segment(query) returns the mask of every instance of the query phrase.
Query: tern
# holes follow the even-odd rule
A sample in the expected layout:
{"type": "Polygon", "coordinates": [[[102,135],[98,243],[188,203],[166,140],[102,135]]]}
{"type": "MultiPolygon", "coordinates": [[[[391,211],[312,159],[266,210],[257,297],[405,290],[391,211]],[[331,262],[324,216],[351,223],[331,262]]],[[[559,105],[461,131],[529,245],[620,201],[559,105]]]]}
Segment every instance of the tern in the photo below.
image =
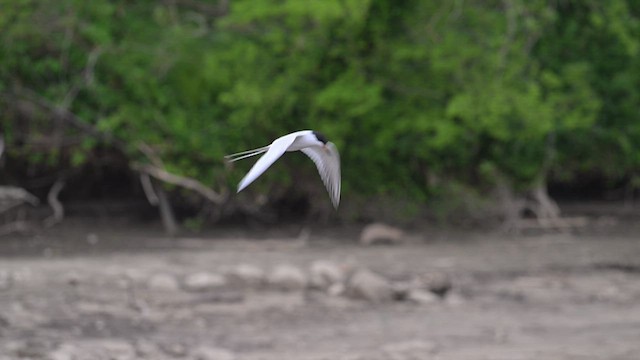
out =
{"type": "Polygon", "coordinates": [[[288,134],[276,139],[269,145],[259,148],[225,156],[228,161],[233,162],[264,153],[264,154],[253,166],[240,182],[238,185],[237,193],[241,191],[249,185],[263,173],[277,160],[286,152],[301,151],[311,159],[315,164],[328,192],[333,205],[337,209],[340,201],[341,181],[340,158],[339,153],[335,145],[319,132],[311,130],[303,130],[288,134]]]}

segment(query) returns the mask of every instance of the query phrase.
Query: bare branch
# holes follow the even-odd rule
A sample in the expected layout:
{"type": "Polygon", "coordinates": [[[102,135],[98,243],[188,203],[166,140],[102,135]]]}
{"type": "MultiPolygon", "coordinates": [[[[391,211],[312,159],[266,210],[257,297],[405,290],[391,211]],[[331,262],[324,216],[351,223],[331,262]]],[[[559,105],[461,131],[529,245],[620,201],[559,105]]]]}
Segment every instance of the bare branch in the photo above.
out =
{"type": "Polygon", "coordinates": [[[219,204],[223,203],[225,198],[224,194],[218,194],[210,188],[206,186],[194,179],[172,174],[161,168],[146,164],[134,163],[131,167],[135,170],[145,174],[147,174],[161,181],[182,187],[196,192],[204,197],[208,200],[214,203],[219,204]]]}
{"type": "Polygon", "coordinates": [[[161,159],[156,153],[152,147],[147,144],[143,142],[139,142],[137,146],[137,149],[143,153],[151,162],[154,166],[161,168],[165,167],[161,159]]]}
{"type": "Polygon", "coordinates": [[[11,202],[28,203],[34,206],[38,205],[39,202],[38,198],[22,188],[10,186],[0,186],[0,202],[6,201],[11,202]]]}
{"type": "Polygon", "coordinates": [[[58,198],[59,194],[64,187],[65,183],[64,178],[59,178],[54,184],[51,188],[48,194],[48,202],[54,213],[48,218],[44,222],[45,227],[50,227],[61,222],[64,217],[64,208],[58,198]]]}
{"type": "Polygon", "coordinates": [[[110,143],[119,149],[124,151],[126,148],[126,144],[113,136],[112,134],[98,130],[96,127],[81,120],[80,118],[70,111],[54,104],[47,99],[41,96],[32,90],[25,88],[20,88],[12,92],[8,92],[1,94],[9,101],[17,102],[21,100],[26,101],[40,108],[49,112],[57,119],[61,119],[79,130],[89,135],[110,143]]]}
{"type": "Polygon", "coordinates": [[[168,235],[172,236],[178,233],[179,228],[170,202],[168,197],[161,184],[157,180],[151,183],[155,184],[153,187],[158,197],[158,201],[162,223],[165,230],[168,235]]]}
{"type": "Polygon", "coordinates": [[[145,173],[140,173],[140,179],[143,190],[146,196],[149,203],[155,206],[159,204],[159,200],[158,196],[155,191],[149,175],[145,173]]]}
{"type": "Polygon", "coordinates": [[[75,82],[69,91],[68,91],[59,107],[66,110],[69,109],[72,103],[75,99],[80,90],[84,87],[89,86],[93,83],[94,76],[94,72],[97,61],[102,52],[101,48],[97,47],[92,50],[89,55],[87,59],[87,63],[82,73],[82,78],[75,82]]]}

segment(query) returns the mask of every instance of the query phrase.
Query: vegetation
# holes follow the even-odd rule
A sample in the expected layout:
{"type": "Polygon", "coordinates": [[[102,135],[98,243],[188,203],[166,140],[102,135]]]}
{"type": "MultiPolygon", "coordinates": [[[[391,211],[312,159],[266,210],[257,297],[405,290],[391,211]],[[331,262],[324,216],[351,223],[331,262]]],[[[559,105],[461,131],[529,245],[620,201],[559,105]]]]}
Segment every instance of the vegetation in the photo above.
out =
{"type": "MultiPolygon", "coordinates": [[[[82,1],[0,0],[0,122],[7,144],[6,155],[45,174],[73,174],[73,170],[102,161],[115,151],[135,170],[147,165],[185,179],[195,179],[213,189],[232,189],[243,171],[229,171],[221,159],[226,154],[260,146],[285,133],[309,127],[323,132],[340,148],[343,164],[343,190],[345,199],[378,196],[412,198],[424,203],[457,187],[485,190],[501,183],[516,193],[538,188],[551,181],[571,182],[588,173],[612,184],[638,184],[640,171],[640,0],[501,0],[433,1],[405,0],[266,0],[82,1]]],[[[258,181],[250,190],[267,194],[291,187],[294,174],[316,171],[302,156],[275,168],[273,181],[258,181]],[[300,170],[285,169],[287,164],[308,164],[300,170]]],[[[22,178],[9,172],[4,179],[14,183],[22,178]]]]}

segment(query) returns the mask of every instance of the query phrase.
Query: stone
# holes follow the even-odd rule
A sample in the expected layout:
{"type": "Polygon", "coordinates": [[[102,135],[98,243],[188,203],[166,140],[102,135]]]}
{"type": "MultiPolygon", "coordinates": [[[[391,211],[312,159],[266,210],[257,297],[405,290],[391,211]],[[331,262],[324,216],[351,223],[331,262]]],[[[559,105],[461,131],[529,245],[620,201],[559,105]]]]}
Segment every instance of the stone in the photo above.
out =
{"type": "Polygon", "coordinates": [[[406,299],[411,302],[418,304],[432,304],[440,302],[440,297],[432,292],[422,289],[412,289],[408,291],[406,299]]]}
{"type": "Polygon", "coordinates": [[[339,288],[339,284],[344,283],[346,277],[344,269],[337,264],[330,261],[322,260],[317,260],[312,263],[310,267],[310,285],[315,288],[322,289],[327,291],[333,287],[335,289],[339,288]]]}
{"type": "Polygon", "coordinates": [[[232,284],[242,286],[256,287],[264,284],[266,276],[264,271],[258,267],[253,265],[247,264],[240,264],[227,272],[226,277],[227,281],[232,284]]]}
{"type": "Polygon", "coordinates": [[[452,284],[450,278],[446,275],[442,273],[430,273],[421,276],[421,281],[424,287],[425,287],[435,294],[443,297],[452,289],[452,284]]]}
{"type": "Polygon", "coordinates": [[[214,289],[219,288],[226,285],[226,278],[222,275],[213,273],[205,272],[199,272],[188,275],[184,280],[184,286],[187,290],[192,291],[205,291],[214,289]]]}
{"type": "Polygon", "coordinates": [[[303,272],[298,268],[294,266],[286,264],[282,264],[275,267],[268,277],[267,281],[269,285],[280,290],[290,291],[295,290],[300,290],[306,287],[307,283],[307,278],[303,272]]]}
{"type": "Polygon", "coordinates": [[[233,360],[237,357],[230,351],[225,349],[205,346],[200,346],[194,350],[191,354],[191,358],[194,360],[233,360]]]}
{"type": "Polygon", "coordinates": [[[396,244],[401,243],[405,235],[403,230],[381,223],[373,223],[364,227],[361,233],[359,242],[363,245],[388,244],[396,244]]]}
{"type": "Polygon", "coordinates": [[[354,298],[358,298],[373,302],[381,302],[391,300],[394,296],[394,292],[390,282],[385,278],[364,268],[355,272],[349,281],[347,287],[347,293],[354,298]]]}
{"type": "Polygon", "coordinates": [[[163,290],[172,291],[179,290],[179,284],[176,278],[172,275],[163,273],[152,275],[148,282],[148,286],[153,289],[159,290],[163,290]]]}

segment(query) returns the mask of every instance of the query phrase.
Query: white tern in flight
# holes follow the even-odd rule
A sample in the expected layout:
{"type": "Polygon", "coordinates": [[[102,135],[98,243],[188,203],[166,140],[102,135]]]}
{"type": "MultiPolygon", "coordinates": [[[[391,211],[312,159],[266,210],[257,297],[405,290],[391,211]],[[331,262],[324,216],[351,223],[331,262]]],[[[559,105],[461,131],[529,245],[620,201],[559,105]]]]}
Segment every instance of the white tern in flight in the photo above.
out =
{"type": "Polygon", "coordinates": [[[263,147],[226,156],[225,157],[228,161],[232,162],[265,153],[254,165],[241,181],[238,186],[238,192],[244,189],[263,173],[278,159],[286,152],[300,151],[307,155],[314,162],[330,196],[333,206],[337,209],[340,201],[341,181],[340,158],[339,153],[335,145],[327,140],[325,136],[318,132],[310,130],[304,130],[288,134],[274,140],[270,145],[263,147]]]}

